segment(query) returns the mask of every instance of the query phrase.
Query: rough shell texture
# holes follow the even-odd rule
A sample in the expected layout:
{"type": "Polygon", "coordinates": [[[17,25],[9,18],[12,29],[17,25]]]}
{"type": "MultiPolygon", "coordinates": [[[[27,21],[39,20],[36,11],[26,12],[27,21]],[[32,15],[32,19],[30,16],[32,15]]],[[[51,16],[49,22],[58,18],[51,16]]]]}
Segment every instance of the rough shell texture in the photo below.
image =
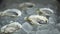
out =
{"type": "Polygon", "coordinates": [[[6,33],[11,33],[16,31],[20,29],[21,27],[22,29],[22,25],[17,22],[13,22],[13,23],[8,24],[2,27],[1,30],[2,34],[3,32],[6,33]]]}
{"type": "MultiPolygon", "coordinates": [[[[28,21],[29,20],[30,20],[32,24],[39,24],[38,21],[41,20],[45,22],[48,22],[48,19],[46,17],[37,15],[32,15],[28,17],[28,21]]],[[[27,17],[25,17],[25,21],[26,19],[27,17]]]]}

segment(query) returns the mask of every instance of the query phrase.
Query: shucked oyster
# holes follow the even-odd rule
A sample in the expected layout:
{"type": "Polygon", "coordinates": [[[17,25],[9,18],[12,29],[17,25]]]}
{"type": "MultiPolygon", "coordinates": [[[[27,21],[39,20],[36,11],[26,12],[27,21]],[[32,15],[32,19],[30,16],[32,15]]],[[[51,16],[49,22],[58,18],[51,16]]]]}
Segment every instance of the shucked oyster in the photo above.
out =
{"type": "Polygon", "coordinates": [[[16,22],[11,22],[11,23],[6,25],[1,28],[1,33],[12,33],[16,31],[17,31],[22,28],[22,25],[20,23],[16,22]]]}
{"type": "Polygon", "coordinates": [[[39,25],[43,24],[47,24],[48,20],[46,17],[37,15],[32,15],[28,17],[25,17],[24,20],[27,20],[30,24],[34,25],[32,24],[38,24],[39,25]]]}
{"type": "Polygon", "coordinates": [[[52,10],[49,8],[41,8],[37,10],[37,14],[42,15],[49,16],[54,13],[53,10],[52,10]]]}
{"type": "Polygon", "coordinates": [[[23,11],[24,10],[34,7],[36,5],[34,3],[26,2],[25,3],[21,3],[19,6],[19,9],[20,7],[23,11]]]}
{"type": "Polygon", "coordinates": [[[2,16],[6,16],[15,17],[21,16],[21,11],[17,9],[8,9],[3,12],[0,12],[2,16]]]}

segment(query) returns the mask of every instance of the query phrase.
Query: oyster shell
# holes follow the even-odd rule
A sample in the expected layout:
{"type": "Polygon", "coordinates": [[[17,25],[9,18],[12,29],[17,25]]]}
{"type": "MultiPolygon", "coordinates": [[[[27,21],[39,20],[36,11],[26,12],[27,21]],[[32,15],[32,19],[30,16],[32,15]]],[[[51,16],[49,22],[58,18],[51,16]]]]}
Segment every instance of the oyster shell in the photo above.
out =
{"type": "Polygon", "coordinates": [[[26,17],[23,19],[26,20],[31,24],[38,24],[38,25],[42,24],[46,24],[48,21],[48,19],[44,16],[34,15],[30,15],[32,16],[26,17]]]}
{"type": "Polygon", "coordinates": [[[11,22],[11,23],[6,25],[1,28],[1,33],[12,33],[22,28],[22,25],[20,23],[16,22],[11,22]]]}

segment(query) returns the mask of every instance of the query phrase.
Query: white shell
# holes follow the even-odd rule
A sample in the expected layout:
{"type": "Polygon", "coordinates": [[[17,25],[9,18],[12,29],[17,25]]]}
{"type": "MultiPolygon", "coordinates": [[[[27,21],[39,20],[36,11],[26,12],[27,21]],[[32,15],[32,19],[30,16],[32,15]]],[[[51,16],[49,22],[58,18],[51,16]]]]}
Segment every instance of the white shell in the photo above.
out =
{"type": "MultiPolygon", "coordinates": [[[[16,16],[21,16],[21,11],[17,9],[8,9],[6,10],[2,13],[7,14],[7,12],[12,11],[10,12],[15,12],[19,15],[16,16]]],[[[10,16],[14,16],[16,15],[12,15],[10,16]]],[[[8,16],[9,16],[9,15],[8,14],[8,16]]]]}
{"type": "MultiPolygon", "coordinates": [[[[31,21],[32,24],[40,24],[36,21],[39,20],[48,21],[48,19],[46,17],[37,15],[32,15],[27,18],[31,21]]],[[[27,17],[23,18],[26,20],[27,17]]]]}
{"type": "Polygon", "coordinates": [[[22,25],[20,23],[16,22],[12,22],[12,23],[6,25],[1,28],[1,32],[4,33],[2,32],[7,33],[11,33],[16,31],[22,28],[22,25]]]}
{"type": "Polygon", "coordinates": [[[29,7],[31,4],[34,8],[35,4],[30,2],[26,2],[24,3],[19,4],[19,6],[22,10],[29,9],[31,9],[29,7]]]}
{"type": "Polygon", "coordinates": [[[54,13],[52,9],[48,8],[40,8],[40,10],[43,14],[47,15],[51,15],[47,13],[46,12],[45,10],[49,11],[52,15],[54,13]]]}

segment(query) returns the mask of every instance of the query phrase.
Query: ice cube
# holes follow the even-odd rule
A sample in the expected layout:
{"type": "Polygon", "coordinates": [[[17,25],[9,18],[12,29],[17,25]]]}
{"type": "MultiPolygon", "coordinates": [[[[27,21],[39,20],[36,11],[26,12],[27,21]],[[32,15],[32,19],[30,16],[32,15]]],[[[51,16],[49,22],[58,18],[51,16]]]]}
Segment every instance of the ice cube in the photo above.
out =
{"type": "Polygon", "coordinates": [[[60,23],[58,23],[57,25],[56,23],[56,27],[60,32],[60,23]]]}
{"type": "Polygon", "coordinates": [[[18,30],[19,31],[12,33],[15,34],[27,34],[27,32],[26,32],[22,29],[18,30]]]}
{"type": "Polygon", "coordinates": [[[49,34],[49,30],[39,30],[35,33],[38,34],[49,34]]]}
{"type": "Polygon", "coordinates": [[[36,31],[32,31],[30,32],[28,33],[30,34],[36,34],[36,31]]]}
{"type": "Polygon", "coordinates": [[[50,31],[49,34],[60,34],[60,31],[59,33],[58,29],[54,29],[50,31]]]}
{"type": "Polygon", "coordinates": [[[55,29],[53,25],[51,24],[45,24],[47,25],[38,26],[37,30],[46,30],[44,29],[50,30],[55,29]]]}
{"type": "Polygon", "coordinates": [[[41,25],[43,26],[38,26],[37,30],[41,30],[48,29],[48,25],[41,25]]]}
{"type": "Polygon", "coordinates": [[[26,22],[22,24],[23,29],[27,32],[28,32],[32,31],[33,27],[28,23],[26,22]]]}
{"type": "Polygon", "coordinates": [[[49,19],[49,24],[54,24],[55,23],[53,18],[51,16],[49,19]]]}

